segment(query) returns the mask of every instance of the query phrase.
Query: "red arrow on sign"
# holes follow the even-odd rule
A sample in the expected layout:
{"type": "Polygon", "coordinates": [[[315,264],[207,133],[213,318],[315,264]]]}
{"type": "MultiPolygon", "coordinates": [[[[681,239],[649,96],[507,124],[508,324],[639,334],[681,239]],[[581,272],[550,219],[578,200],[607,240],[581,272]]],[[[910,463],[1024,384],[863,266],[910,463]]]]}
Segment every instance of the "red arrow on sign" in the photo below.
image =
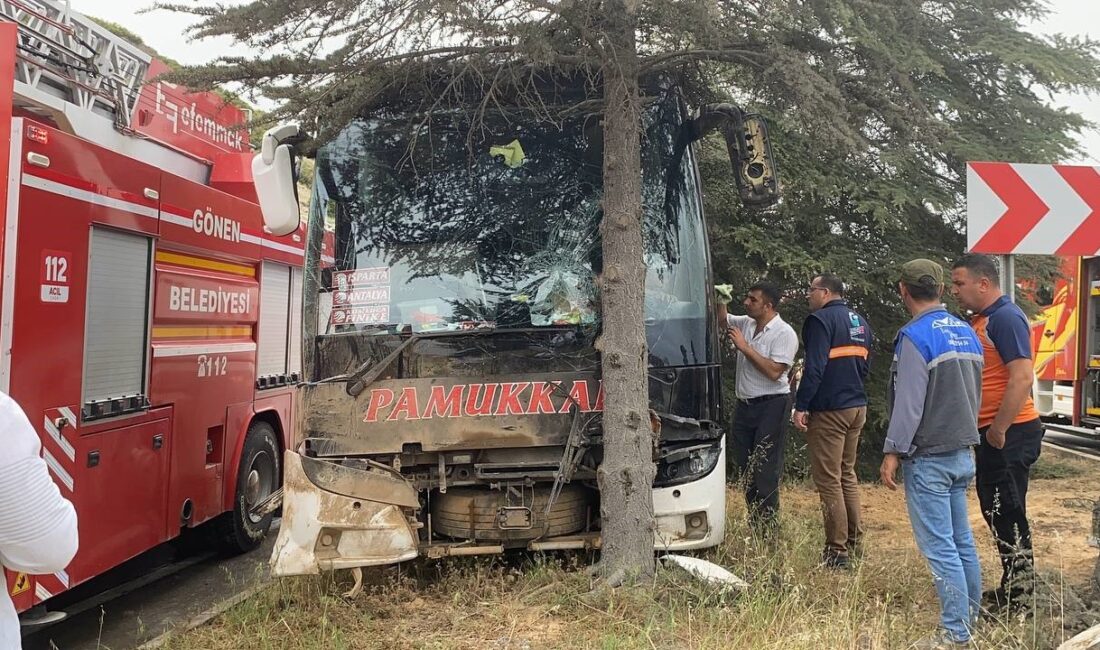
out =
{"type": "Polygon", "coordinates": [[[1094,168],[1075,166],[1056,166],[1057,171],[1067,183],[1088,205],[1091,210],[1089,214],[1062,246],[1058,249],[1057,254],[1062,255],[1072,255],[1079,242],[1097,242],[1092,251],[1100,250],[1100,176],[1094,168]]]}
{"type": "Polygon", "coordinates": [[[1065,256],[1096,255],[1100,249],[1100,167],[979,162],[967,164],[967,224],[969,249],[975,252],[994,254],[1056,254],[1065,256]]]}
{"type": "Polygon", "coordinates": [[[974,250],[1002,251],[1013,251],[1042,219],[1049,212],[1049,208],[1010,165],[1005,163],[971,163],[971,167],[998,197],[1004,202],[1006,209],[1000,218],[974,246],[974,250]]]}

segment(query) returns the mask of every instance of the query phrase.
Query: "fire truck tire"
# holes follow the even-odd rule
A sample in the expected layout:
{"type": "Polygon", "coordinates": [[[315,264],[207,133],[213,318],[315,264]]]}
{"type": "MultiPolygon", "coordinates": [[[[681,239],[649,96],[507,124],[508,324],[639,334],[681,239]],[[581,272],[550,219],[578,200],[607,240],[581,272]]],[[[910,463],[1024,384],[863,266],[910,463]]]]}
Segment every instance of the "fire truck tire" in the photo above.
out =
{"type": "Polygon", "coordinates": [[[280,462],[281,456],[275,431],[270,424],[257,420],[251,424],[245,437],[238,471],[233,510],[219,520],[219,540],[225,551],[232,553],[243,553],[257,548],[262,542],[270,528],[274,515],[270,513],[260,518],[249,514],[252,506],[273,493],[281,484],[280,462]]]}

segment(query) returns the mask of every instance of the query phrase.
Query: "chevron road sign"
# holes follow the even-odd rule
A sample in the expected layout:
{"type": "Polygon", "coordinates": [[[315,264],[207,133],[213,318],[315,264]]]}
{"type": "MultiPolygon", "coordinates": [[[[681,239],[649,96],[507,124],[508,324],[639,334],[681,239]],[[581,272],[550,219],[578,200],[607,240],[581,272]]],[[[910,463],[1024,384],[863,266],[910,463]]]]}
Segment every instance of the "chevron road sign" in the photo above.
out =
{"type": "Polygon", "coordinates": [[[968,249],[974,252],[1003,255],[1014,254],[1053,254],[1067,256],[1092,256],[1100,252],[1100,167],[989,162],[974,162],[967,165],[967,215],[968,249]]]}

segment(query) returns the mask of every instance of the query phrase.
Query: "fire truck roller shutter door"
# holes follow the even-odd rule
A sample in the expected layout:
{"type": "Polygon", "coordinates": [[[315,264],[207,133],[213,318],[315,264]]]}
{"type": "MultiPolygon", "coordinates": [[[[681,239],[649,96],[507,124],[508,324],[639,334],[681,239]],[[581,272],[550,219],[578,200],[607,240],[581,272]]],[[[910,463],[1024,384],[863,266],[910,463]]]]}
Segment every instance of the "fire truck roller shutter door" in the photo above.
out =
{"type": "Polygon", "coordinates": [[[264,261],[262,268],[258,344],[257,375],[262,378],[275,377],[285,377],[288,371],[288,344],[290,325],[289,313],[291,282],[290,268],[285,265],[264,261]]]}
{"type": "Polygon", "coordinates": [[[88,276],[88,290],[83,388],[83,400],[85,405],[95,401],[144,395],[148,344],[148,333],[151,241],[148,237],[100,227],[93,227],[91,231],[88,276]]]}

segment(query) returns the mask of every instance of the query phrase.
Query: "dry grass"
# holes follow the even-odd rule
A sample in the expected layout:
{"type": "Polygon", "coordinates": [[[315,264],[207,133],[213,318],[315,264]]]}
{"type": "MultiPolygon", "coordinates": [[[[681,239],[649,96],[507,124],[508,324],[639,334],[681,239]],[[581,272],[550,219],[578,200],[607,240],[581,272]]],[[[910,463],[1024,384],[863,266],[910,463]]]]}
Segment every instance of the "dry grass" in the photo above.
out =
{"type": "MultiPolygon", "coordinates": [[[[700,584],[676,571],[662,571],[651,587],[611,591],[598,588],[582,569],[589,559],[581,555],[523,556],[403,565],[369,573],[370,586],[353,602],[339,596],[351,583],[348,575],[278,581],[258,595],[205,626],[169,641],[169,650],[225,649],[482,648],[495,650],[537,648],[711,648],[856,649],[903,648],[936,629],[937,603],[929,574],[912,541],[901,495],[873,485],[863,487],[868,531],[866,555],[853,572],[842,574],[816,568],[822,542],[816,496],[806,486],[789,486],[784,492],[782,533],[774,543],[754,539],[745,527],[740,496],[731,493],[726,540],[704,555],[751,582],[749,591],[737,596],[700,584]]],[[[1065,461],[1082,471],[1035,483],[1031,500],[1040,566],[1055,597],[1027,619],[984,624],[978,632],[978,648],[1052,648],[1070,635],[1061,628],[1061,596],[1068,587],[1085,587],[1096,552],[1084,545],[1089,514],[1068,496],[1096,498],[1095,468],[1080,461],[1065,461]]],[[[991,542],[980,526],[975,504],[973,512],[988,585],[996,578],[991,542]]]]}

